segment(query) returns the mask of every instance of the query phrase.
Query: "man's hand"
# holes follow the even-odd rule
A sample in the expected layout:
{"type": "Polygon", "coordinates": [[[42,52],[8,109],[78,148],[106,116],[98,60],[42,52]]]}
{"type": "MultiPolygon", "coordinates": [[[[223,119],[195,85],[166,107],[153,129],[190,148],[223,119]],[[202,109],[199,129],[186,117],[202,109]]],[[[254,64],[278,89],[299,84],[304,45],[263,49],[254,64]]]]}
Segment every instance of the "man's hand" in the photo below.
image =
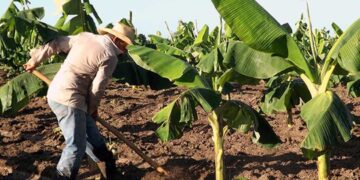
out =
{"type": "Polygon", "coordinates": [[[96,121],[96,120],[99,116],[98,115],[98,110],[95,110],[91,115],[92,118],[96,121]]]}
{"type": "Polygon", "coordinates": [[[23,65],[24,69],[28,72],[32,72],[34,69],[35,71],[36,65],[33,61],[29,61],[23,65]]]}

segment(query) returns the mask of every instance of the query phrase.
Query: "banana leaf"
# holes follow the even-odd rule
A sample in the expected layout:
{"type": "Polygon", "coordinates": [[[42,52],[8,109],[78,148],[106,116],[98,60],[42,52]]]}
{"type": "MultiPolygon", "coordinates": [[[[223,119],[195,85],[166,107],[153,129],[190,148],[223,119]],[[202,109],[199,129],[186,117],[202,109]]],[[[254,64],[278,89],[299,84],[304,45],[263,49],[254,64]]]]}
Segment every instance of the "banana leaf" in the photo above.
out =
{"type": "Polygon", "coordinates": [[[168,141],[182,137],[183,130],[186,126],[190,127],[193,121],[198,119],[197,118],[196,106],[201,105],[205,111],[209,112],[219,106],[220,102],[220,96],[213,91],[208,89],[199,88],[195,88],[184,92],[181,96],[161,110],[153,117],[153,121],[158,124],[161,124],[159,128],[156,131],[157,136],[163,141],[168,141]]]}
{"type": "Polygon", "coordinates": [[[151,89],[156,90],[165,89],[169,88],[174,85],[168,79],[164,78],[163,78],[157,74],[142,68],[135,63],[131,58],[131,57],[126,54],[122,55],[118,57],[119,60],[114,72],[112,76],[114,81],[122,83],[127,83],[131,85],[141,85],[150,86],[151,89]]]}
{"type": "Polygon", "coordinates": [[[331,61],[333,60],[337,60],[337,61],[341,67],[351,73],[356,73],[360,71],[360,39],[359,41],[360,33],[360,19],[359,19],[355,22],[341,35],[332,48],[329,53],[325,60],[327,64],[331,61]]]}
{"type": "Polygon", "coordinates": [[[304,82],[299,79],[294,79],[296,80],[289,81],[279,84],[274,83],[275,85],[269,88],[265,94],[262,100],[260,105],[261,109],[264,113],[268,115],[273,114],[276,112],[287,112],[287,110],[292,108],[299,104],[302,100],[303,102],[307,102],[311,99],[311,95],[304,82]]]}
{"type": "MultiPolygon", "coordinates": [[[[31,98],[35,97],[39,92],[47,88],[47,85],[35,76],[29,73],[24,73],[17,76],[13,79],[9,81],[4,85],[0,89],[0,99],[1,103],[0,106],[1,114],[14,114],[24,107],[29,103],[31,98]]],[[[52,79],[60,67],[60,63],[55,64],[51,64],[42,66],[37,69],[48,77],[52,79]]]]}
{"type": "Polygon", "coordinates": [[[40,8],[34,8],[21,11],[18,14],[18,16],[24,18],[35,20],[39,20],[43,18],[45,14],[44,8],[42,7],[40,8]]]}
{"type": "Polygon", "coordinates": [[[70,35],[74,35],[84,31],[83,20],[81,17],[82,16],[76,16],[72,18],[61,27],[62,30],[68,32],[70,35]]]}
{"type": "Polygon", "coordinates": [[[87,0],[86,1],[76,0],[66,0],[63,4],[62,6],[63,16],[61,17],[60,18],[56,24],[56,27],[60,28],[65,31],[72,35],[78,34],[78,33],[86,31],[89,32],[97,33],[97,30],[96,25],[93,19],[90,15],[93,14],[99,24],[103,23],[102,22],[101,18],[100,18],[92,4],[87,0]],[[66,22],[67,17],[68,17],[71,16],[71,19],[66,22]]]}
{"type": "Polygon", "coordinates": [[[232,67],[239,73],[246,76],[259,79],[266,79],[272,77],[281,72],[282,72],[294,66],[290,62],[283,58],[278,56],[273,56],[272,54],[259,51],[251,48],[242,42],[234,41],[230,41],[226,46],[228,47],[224,48],[225,44],[222,44],[221,52],[224,58],[223,62],[226,67],[232,67]]]}
{"type": "Polygon", "coordinates": [[[84,8],[86,12],[88,15],[93,14],[96,19],[98,24],[101,24],[102,22],[102,21],[94,7],[94,6],[87,1],[88,2],[84,2],[84,8]]]}
{"type": "Polygon", "coordinates": [[[222,105],[222,109],[221,113],[224,120],[229,127],[244,133],[247,133],[250,129],[251,126],[253,126],[253,141],[256,143],[268,148],[274,147],[281,142],[279,138],[275,133],[272,128],[264,118],[257,112],[249,106],[239,101],[227,101],[222,105]]]}
{"type": "Polygon", "coordinates": [[[303,141],[301,145],[302,150],[305,156],[310,159],[316,158],[324,152],[340,144],[340,143],[349,141],[351,138],[351,133],[353,117],[349,111],[346,106],[334,92],[328,91],[318,95],[301,107],[301,116],[306,123],[309,132],[303,141]]]}
{"type": "Polygon", "coordinates": [[[204,72],[208,74],[212,74],[224,71],[225,69],[224,65],[223,64],[223,57],[221,53],[218,48],[215,48],[209,53],[202,58],[201,58],[199,62],[196,66],[199,70],[200,72],[204,72]]]}
{"type": "Polygon", "coordinates": [[[81,0],[66,0],[66,2],[62,5],[62,9],[65,14],[70,15],[78,15],[81,10],[82,6],[81,0]]]}
{"type": "Polygon", "coordinates": [[[308,76],[310,80],[315,81],[317,80],[317,76],[313,69],[305,59],[300,50],[293,39],[275,19],[262,7],[254,0],[212,0],[215,7],[235,34],[240,38],[240,40],[254,49],[265,52],[288,59],[290,61],[297,67],[299,71],[304,73],[308,76]]]}
{"type": "Polygon", "coordinates": [[[335,23],[334,22],[331,24],[333,29],[335,32],[337,36],[341,36],[343,34],[343,30],[335,23]]]}
{"type": "Polygon", "coordinates": [[[194,45],[199,45],[203,43],[207,43],[208,42],[209,34],[209,27],[206,25],[203,26],[203,27],[198,34],[198,35],[195,40],[194,43],[194,45]]]}
{"type": "Polygon", "coordinates": [[[185,59],[190,56],[191,56],[190,53],[187,52],[178,48],[174,47],[170,45],[168,45],[164,43],[157,43],[156,46],[158,51],[162,52],[169,55],[181,58],[181,59],[185,59]]]}
{"type": "Polygon", "coordinates": [[[201,59],[197,66],[199,70],[206,73],[211,74],[215,72],[223,72],[227,69],[231,68],[240,74],[249,77],[259,79],[266,79],[274,76],[277,74],[293,67],[293,65],[285,59],[278,56],[273,56],[272,54],[259,51],[253,49],[242,42],[238,41],[231,41],[227,43],[222,43],[219,47],[212,50],[211,52],[201,59]]]}
{"type": "Polygon", "coordinates": [[[160,36],[154,35],[149,35],[148,37],[150,38],[150,42],[156,44],[161,43],[166,44],[170,44],[170,41],[169,40],[164,38],[160,36]]]}
{"type": "Polygon", "coordinates": [[[350,76],[346,78],[347,84],[347,86],[348,94],[352,96],[353,97],[359,97],[360,95],[360,74],[356,74],[354,75],[350,75],[350,76]]]}
{"type": "Polygon", "coordinates": [[[239,84],[240,86],[243,85],[256,85],[261,80],[242,75],[237,72],[233,69],[231,68],[224,72],[219,78],[216,83],[220,87],[219,91],[223,93],[224,94],[229,94],[231,89],[227,89],[226,87],[227,83],[235,82],[239,84]]]}
{"type": "Polygon", "coordinates": [[[184,86],[188,88],[210,88],[207,82],[197,73],[196,69],[186,62],[180,59],[146,47],[131,45],[133,46],[128,46],[128,51],[130,55],[135,62],[136,63],[143,68],[158,74],[163,77],[168,79],[174,82],[175,85],[184,86]]]}

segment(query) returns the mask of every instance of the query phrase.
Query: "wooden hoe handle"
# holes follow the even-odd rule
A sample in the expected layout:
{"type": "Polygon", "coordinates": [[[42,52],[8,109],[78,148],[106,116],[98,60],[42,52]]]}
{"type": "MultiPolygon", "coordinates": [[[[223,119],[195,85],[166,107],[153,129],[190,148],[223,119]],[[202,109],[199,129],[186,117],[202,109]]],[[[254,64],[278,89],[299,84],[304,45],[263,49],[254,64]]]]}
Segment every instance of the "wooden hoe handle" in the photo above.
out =
{"type": "Polygon", "coordinates": [[[36,70],[33,70],[32,73],[47,84],[48,85],[50,85],[51,81],[50,79],[45,76],[45,75],[40,72],[36,70]]]}
{"type": "Polygon", "coordinates": [[[116,129],[105,121],[98,117],[96,120],[102,125],[115,135],[117,137],[121,140],[129,147],[134,151],[140,156],[160,173],[167,175],[168,175],[167,171],[165,170],[159,165],[149,157],[145,154],[133,143],[127,139],[116,129]]]}
{"type": "MultiPolygon", "coordinates": [[[[133,143],[127,139],[126,139],[124,135],[122,134],[116,129],[105,121],[99,117],[95,120],[97,121],[103,126],[111,132],[117,137],[125,143],[128,147],[134,151],[142,158],[147,162],[154,168],[155,168],[157,172],[167,175],[169,175],[167,171],[145,154],[133,143]]],[[[35,69],[32,73],[47,84],[48,85],[50,85],[51,81],[51,80],[46,77],[45,75],[40,72],[36,70],[35,69]]]]}

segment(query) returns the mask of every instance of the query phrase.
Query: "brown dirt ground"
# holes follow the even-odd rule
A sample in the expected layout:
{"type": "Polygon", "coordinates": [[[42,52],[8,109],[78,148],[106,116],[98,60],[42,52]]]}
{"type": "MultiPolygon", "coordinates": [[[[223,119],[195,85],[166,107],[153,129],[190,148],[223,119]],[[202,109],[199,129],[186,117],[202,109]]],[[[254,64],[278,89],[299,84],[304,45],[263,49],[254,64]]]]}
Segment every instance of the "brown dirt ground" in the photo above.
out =
{"type": "MultiPolygon", "coordinates": [[[[166,143],[160,142],[154,133],[158,126],[150,121],[151,117],[180,93],[182,89],[174,88],[159,91],[147,90],[139,87],[133,88],[121,84],[111,83],[100,106],[100,116],[120,131],[129,139],[155,160],[166,167],[172,174],[171,178],[166,178],[159,175],[146,163],[125,145],[107,131],[101,127],[101,132],[108,141],[117,158],[117,166],[125,175],[129,175],[130,179],[214,179],[213,168],[213,147],[211,139],[211,129],[207,122],[205,113],[200,110],[199,119],[193,125],[192,129],[186,129],[183,138],[166,143]]],[[[57,130],[57,120],[49,108],[44,98],[37,98],[15,116],[0,117],[0,179],[46,179],[52,176],[63,145],[63,138],[57,130]]],[[[286,123],[286,115],[282,113],[266,118],[284,143],[273,149],[266,149],[251,143],[251,133],[245,134],[230,132],[225,139],[225,159],[227,171],[227,179],[234,179],[238,177],[245,177],[249,179],[316,179],[316,161],[308,160],[303,157],[300,150],[300,144],[306,133],[305,123],[299,118],[299,109],[293,109],[295,125],[289,129],[286,123]]],[[[333,151],[331,162],[331,174],[333,179],[360,179],[360,126],[355,126],[353,140],[333,151]]],[[[240,99],[256,108],[264,87],[262,84],[257,86],[244,86],[232,94],[233,99],[240,99]]],[[[334,89],[345,102],[357,119],[360,115],[360,98],[348,98],[345,88],[340,86],[334,89]]],[[[91,179],[97,178],[91,172],[90,167],[85,159],[80,172],[80,178],[91,179]]]]}

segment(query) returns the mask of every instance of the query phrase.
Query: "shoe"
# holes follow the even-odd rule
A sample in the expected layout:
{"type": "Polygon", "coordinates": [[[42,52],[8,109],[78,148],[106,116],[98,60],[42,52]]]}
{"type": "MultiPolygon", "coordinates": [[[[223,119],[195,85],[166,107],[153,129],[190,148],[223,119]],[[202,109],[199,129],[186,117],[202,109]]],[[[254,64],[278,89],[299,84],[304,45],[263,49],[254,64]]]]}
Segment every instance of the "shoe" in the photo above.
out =
{"type": "Polygon", "coordinates": [[[104,147],[94,149],[93,151],[94,155],[98,157],[100,161],[97,165],[103,177],[104,178],[108,180],[113,180],[123,179],[123,175],[121,173],[117,172],[117,170],[114,157],[113,156],[112,152],[107,149],[106,146],[102,146],[104,147]]]}
{"type": "Polygon", "coordinates": [[[62,175],[60,172],[56,171],[55,177],[52,179],[57,180],[70,180],[70,178],[62,175]]]}
{"type": "Polygon", "coordinates": [[[101,163],[97,163],[97,165],[101,173],[102,177],[103,178],[109,180],[119,180],[126,179],[126,177],[125,176],[121,174],[122,173],[116,170],[118,169],[114,168],[110,168],[106,167],[106,163],[104,162],[99,162],[101,163]]]}

